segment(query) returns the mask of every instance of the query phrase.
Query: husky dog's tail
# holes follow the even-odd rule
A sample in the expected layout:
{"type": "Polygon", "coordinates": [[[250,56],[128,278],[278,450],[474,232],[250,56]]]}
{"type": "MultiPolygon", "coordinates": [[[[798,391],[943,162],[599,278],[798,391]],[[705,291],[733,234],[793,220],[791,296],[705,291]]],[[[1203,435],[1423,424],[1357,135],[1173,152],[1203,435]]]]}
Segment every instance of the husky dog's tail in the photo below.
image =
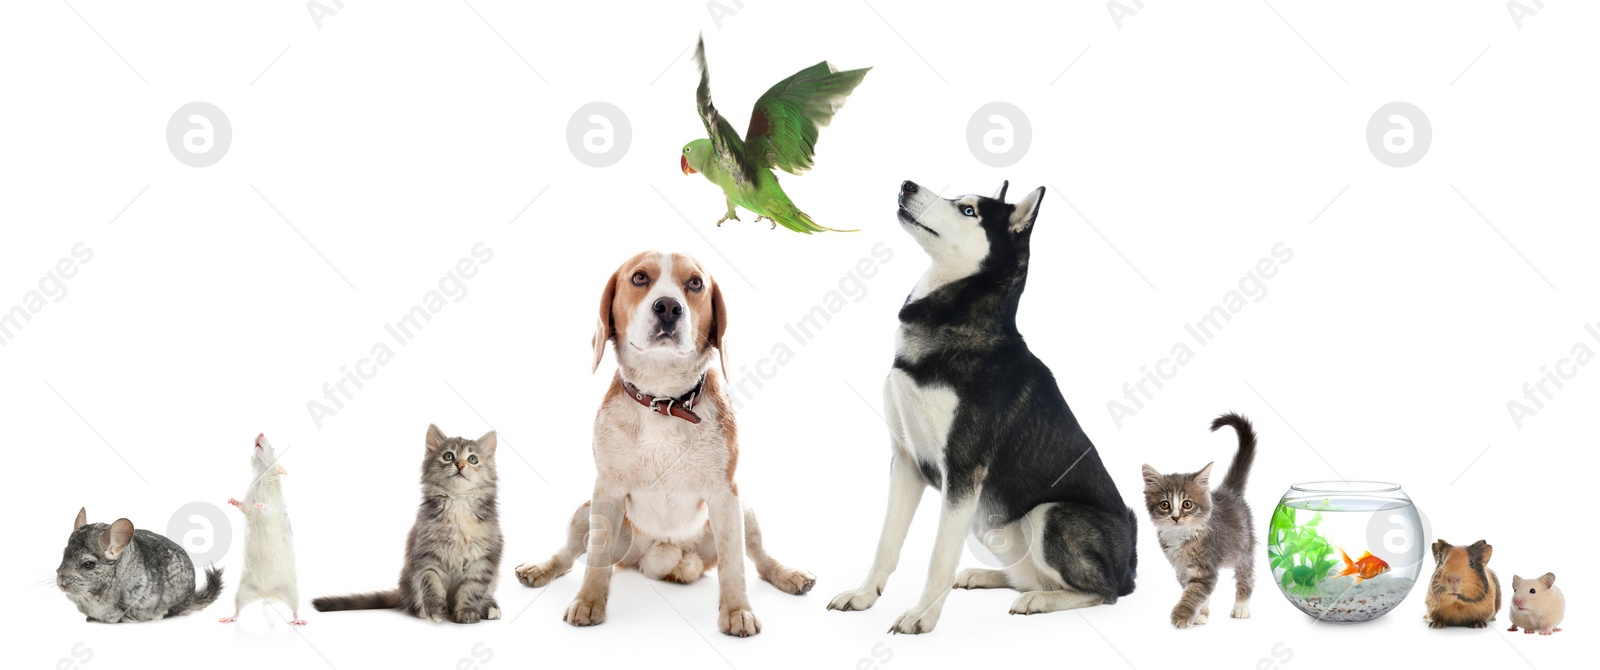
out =
{"type": "Polygon", "coordinates": [[[222,568],[212,566],[206,570],[204,586],[195,593],[190,601],[176,609],[175,614],[179,615],[202,610],[218,600],[223,591],[222,568]]]}
{"type": "Polygon", "coordinates": [[[398,609],[402,604],[401,592],[395,590],[337,596],[326,596],[313,599],[312,604],[315,609],[320,612],[355,610],[390,609],[398,609]]]}
{"type": "Polygon", "coordinates": [[[1239,443],[1238,450],[1220,487],[1237,492],[1244,492],[1250,468],[1255,457],[1256,437],[1252,424],[1249,420],[1235,413],[1230,412],[1215,419],[1210,426],[1211,431],[1216,431],[1224,426],[1232,426],[1238,435],[1239,443]]]}

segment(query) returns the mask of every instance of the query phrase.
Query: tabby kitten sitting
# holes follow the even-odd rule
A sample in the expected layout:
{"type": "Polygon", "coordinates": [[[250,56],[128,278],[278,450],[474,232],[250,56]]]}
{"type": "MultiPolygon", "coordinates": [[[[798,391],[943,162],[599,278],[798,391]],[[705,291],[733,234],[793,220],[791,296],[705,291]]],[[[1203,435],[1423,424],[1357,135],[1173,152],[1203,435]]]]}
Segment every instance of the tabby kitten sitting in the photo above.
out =
{"type": "Polygon", "coordinates": [[[461,625],[500,618],[501,611],[493,597],[503,545],[497,510],[497,479],[494,456],[498,437],[493,430],[475,441],[445,436],[438,427],[430,424],[426,437],[426,456],[422,465],[422,502],[407,540],[405,564],[396,590],[313,599],[313,606],[321,612],[366,609],[401,609],[418,617],[442,623],[447,617],[461,625]]]}
{"type": "Polygon", "coordinates": [[[1210,425],[1213,432],[1226,425],[1234,427],[1239,437],[1239,447],[1225,479],[1215,491],[1208,490],[1211,463],[1195,473],[1163,475],[1147,464],[1143,466],[1145,503],[1164,553],[1175,569],[1183,594],[1171,614],[1171,623],[1178,628],[1207,623],[1209,615],[1209,598],[1217,584],[1221,568],[1233,567],[1236,584],[1233,618],[1250,617],[1249,601],[1253,588],[1253,570],[1255,539],[1250,510],[1243,495],[1249,470],[1254,459],[1256,436],[1248,419],[1230,412],[1219,417],[1210,425]]]}

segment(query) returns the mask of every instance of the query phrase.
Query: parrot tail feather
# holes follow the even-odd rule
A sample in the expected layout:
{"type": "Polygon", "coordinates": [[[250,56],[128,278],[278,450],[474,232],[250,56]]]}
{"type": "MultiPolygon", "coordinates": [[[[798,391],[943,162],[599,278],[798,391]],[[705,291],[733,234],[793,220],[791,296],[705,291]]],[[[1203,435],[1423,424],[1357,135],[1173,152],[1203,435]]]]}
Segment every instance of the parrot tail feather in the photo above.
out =
{"type": "Polygon", "coordinates": [[[816,232],[859,232],[859,229],[839,229],[822,226],[816,222],[803,212],[796,210],[792,219],[785,217],[777,219],[779,224],[794,231],[809,234],[816,232]]]}

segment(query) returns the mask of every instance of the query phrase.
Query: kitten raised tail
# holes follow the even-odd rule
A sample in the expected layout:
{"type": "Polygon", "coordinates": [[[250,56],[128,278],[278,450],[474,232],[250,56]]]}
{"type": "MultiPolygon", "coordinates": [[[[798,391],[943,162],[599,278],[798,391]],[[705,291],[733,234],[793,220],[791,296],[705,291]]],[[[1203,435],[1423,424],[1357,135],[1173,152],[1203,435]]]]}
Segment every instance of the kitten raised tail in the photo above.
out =
{"type": "Polygon", "coordinates": [[[1238,435],[1239,446],[1226,476],[1219,487],[1242,493],[1245,488],[1250,469],[1254,461],[1257,439],[1250,420],[1235,413],[1230,412],[1217,417],[1210,426],[1210,430],[1214,432],[1225,426],[1232,426],[1238,435]]]}

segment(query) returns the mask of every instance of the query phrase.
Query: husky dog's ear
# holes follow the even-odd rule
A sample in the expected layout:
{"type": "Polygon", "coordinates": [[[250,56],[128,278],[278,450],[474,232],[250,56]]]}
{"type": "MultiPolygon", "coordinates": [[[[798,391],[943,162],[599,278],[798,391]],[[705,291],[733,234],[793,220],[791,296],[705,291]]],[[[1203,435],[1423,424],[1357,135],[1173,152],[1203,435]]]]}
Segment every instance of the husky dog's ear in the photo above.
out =
{"type": "Polygon", "coordinates": [[[613,305],[622,269],[619,268],[607,281],[600,299],[597,319],[596,330],[592,338],[593,354],[592,372],[596,371],[603,358],[607,344],[614,336],[613,305]]]}
{"type": "Polygon", "coordinates": [[[728,379],[726,362],[728,357],[725,341],[725,335],[728,317],[726,304],[718,282],[707,278],[711,285],[711,301],[712,309],[709,344],[717,348],[719,362],[722,369],[724,380],[728,379]]]}
{"type": "Polygon", "coordinates": [[[1002,184],[992,199],[998,200],[1003,202],[1006,195],[1009,183],[1007,179],[1002,184]]]}
{"type": "Polygon", "coordinates": [[[1045,188],[1041,186],[1030,193],[1017,203],[1010,218],[1010,230],[1014,233],[1020,233],[1030,229],[1038,215],[1038,210],[1045,192],[1045,188]]]}

